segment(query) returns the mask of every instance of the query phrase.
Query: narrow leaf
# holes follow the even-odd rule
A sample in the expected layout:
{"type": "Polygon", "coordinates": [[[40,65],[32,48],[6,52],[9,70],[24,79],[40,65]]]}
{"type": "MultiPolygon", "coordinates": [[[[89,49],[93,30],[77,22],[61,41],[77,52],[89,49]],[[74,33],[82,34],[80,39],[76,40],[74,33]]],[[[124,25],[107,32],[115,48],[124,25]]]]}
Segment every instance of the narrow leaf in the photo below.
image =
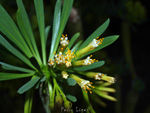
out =
{"type": "MultiPolygon", "coordinates": [[[[72,36],[71,40],[69,42],[68,46],[66,48],[65,51],[63,52],[63,55],[67,50],[69,48],[70,49],[73,45],[75,42],[80,35],[80,33],[77,33],[72,36]]],[[[74,49],[72,49],[72,51],[75,50],[75,48],[77,47],[77,44],[76,44],[76,47],[74,46],[74,49]]],[[[79,43],[79,42],[78,42],[79,43]]],[[[79,44],[78,45],[79,45],[79,44]]]]}
{"type": "Polygon", "coordinates": [[[96,29],[96,31],[89,36],[80,47],[79,49],[81,49],[85,47],[94,39],[100,36],[107,28],[109,24],[110,20],[111,19],[107,19],[107,21],[105,21],[105,23],[100,26],[100,27],[96,29]]]}
{"type": "Polygon", "coordinates": [[[57,49],[59,44],[60,39],[65,27],[69,16],[72,8],[73,2],[73,0],[64,0],[64,1],[63,7],[62,14],[60,22],[60,26],[59,31],[57,37],[58,38],[54,40],[56,40],[54,44],[55,45],[52,49],[51,47],[50,58],[51,59],[53,59],[54,55],[54,51],[55,53],[57,49]]]}
{"type": "Polygon", "coordinates": [[[100,45],[95,49],[87,53],[80,58],[78,59],[82,59],[81,58],[90,54],[97,51],[102,49],[102,48],[106,47],[114,42],[118,39],[119,35],[112,35],[114,36],[109,36],[105,38],[104,39],[101,45],[100,45]]]}
{"type": "Polygon", "coordinates": [[[17,14],[17,22],[21,32],[28,45],[32,52],[35,57],[39,63],[40,64],[41,64],[41,60],[36,54],[34,48],[33,49],[34,45],[33,47],[31,41],[30,39],[32,39],[29,37],[32,37],[28,35],[28,28],[27,30],[25,26],[24,19],[22,17],[20,9],[18,9],[17,14]]]}
{"type": "Polygon", "coordinates": [[[35,71],[23,68],[11,65],[1,62],[0,63],[1,64],[3,69],[9,70],[13,70],[22,72],[31,73],[35,73],[35,71]]]}
{"type": "Polygon", "coordinates": [[[18,74],[12,73],[0,73],[0,81],[8,80],[21,78],[33,76],[33,74],[32,73],[28,74],[20,74],[16,73],[18,74]]]}
{"type": "Polygon", "coordinates": [[[113,101],[117,101],[117,99],[113,98],[115,97],[110,96],[105,92],[100,91],[96,90],[93,90],[93,92],[94,92],[98,95],[106,99],[113,101]]]}
{"type": "Polygon", "coordinates": [[[24,6],[22,0],[17,0],[17,4],[20,11],[20,18],[18,18],[24,20],[21,22],[25,25],[21,27],[24,27],[25,31],[28,36],[28,37],[30,40],[32,44],[37,57],[40,64],[41,64],[41,60],[38,49],[36,43],[33,33],[31,25],[27,14],[24,6]]]}
{"type": "Polygon", "coordinates": [[[17,57],[25,63],[31,67],[35,69],[34,67],[27,58],[23,55],[16,49],[4,38],[0,35],[0,43],[7,49],[15,56],[17,57]]]}
{"type": "Polygon", "coordinates": [[[73,52],[75,52],[79,47],[83,41],[82,40],[78,42],[71,50],[73,52]]]}
{"type": "Polygon", "coordinates": [[[33,98],[33,94],[34,92],[32,88],[31,90],[27,91],[26,96],[24,108],[24,113],[31,113],[32,107],[33,98]]]}
{"type": "Polygon", "coordinates": [[[15,45],[19,47],[21,51],[22,51],[27,55],[25,56],[31,57],[32,55],[31,51],[30,50],[22,36],[19,30],[11,18],[2,6],[0,4],[0,32],[1,32],[7,36],[15,45]]]}
{"type": "Polygon", "coordinates": [[[77,71],[87,71],[95,68],[102,67],[100,66],[104,65],[105,62],[103,61],[98,61],[100,62],[96,62],[87,66],[75,67],[76,68],[72,68],[77,71]]]}
{"type": "Polygon", "coordinates": [[[80,35],[80,33],[75,33],[77,34],[74,34],[69,43],[67,47],[70,49],[73,45],[77,39],[80,35]]]}
{"type": "Polygon", "coordinates": [[[111,92],[115,92],[117,91],[113,88],[101,87],[97,87],[94,89],[97,89],[101,91],[111,92]]]}
{"type": "Polygon", "coordinates": [[[46,44],[45,39],[46,41],[45,32],[45,24],[44,15],[44,11],[43,0],[34,0],[35,7],[36,11],[37,19],[39,27],[41,41],[42,51],[43,62],[45,66],[46,64],[46,44]]]}
{"type": "Polygon", "coordinates": [[[34,78],[29,81],[21,87],[19,89],[17,92],[20,94],[22,94],[32,88],[40,79],[40,77],[36,76],[34,78]]]}
{"type": "Polygon", "coordinates": [[[45,37],[46,35],[45,43],[46,43],[48,36],[51,26],[47,26],[45,29],[45,37]]]}
{"type": "Polygon", "coordinates": [[[57,39],[58,34],[60,26],[61,11],[61,0],[57,0],[54,12],[53,26],[52,39],[51,44],[50,55],[49,59],[52,59],[53,56],[52,56],[54,52],[55,45],[56,41],[59,41],[59,38],[57,39]]]}

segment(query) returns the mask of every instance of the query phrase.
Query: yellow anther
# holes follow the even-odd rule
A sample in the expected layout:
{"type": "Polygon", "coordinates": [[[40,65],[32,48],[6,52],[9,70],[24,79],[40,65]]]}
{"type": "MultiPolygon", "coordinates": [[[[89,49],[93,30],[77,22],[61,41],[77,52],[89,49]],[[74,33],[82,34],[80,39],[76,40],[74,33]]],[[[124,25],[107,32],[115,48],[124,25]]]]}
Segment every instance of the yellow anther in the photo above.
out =
{"type": "Polygon", "coordinates": [[[90,55],[91,58],[93,55],[90,55]]]}

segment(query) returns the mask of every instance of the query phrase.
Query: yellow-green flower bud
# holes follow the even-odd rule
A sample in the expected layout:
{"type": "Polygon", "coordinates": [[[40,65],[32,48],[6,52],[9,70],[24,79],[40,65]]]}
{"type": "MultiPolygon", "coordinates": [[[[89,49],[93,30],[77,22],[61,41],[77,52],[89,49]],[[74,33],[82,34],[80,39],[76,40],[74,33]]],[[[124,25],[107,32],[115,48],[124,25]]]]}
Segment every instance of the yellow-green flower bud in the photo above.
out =
{"type": "Polygon", "coordinates": [[[62,71],[61,74],[62,74],[62,78],[67,79],[69,75],[68,74],[66,71],[62,71]]]}
{"type": "Polygon", "coordinates": [[[58,94],[55,98],[55,103],[61,106],[63,102],[62,97],[59,95],[58,94]]]}
{"type": "Polygon", "coordinates": [[[96,48],[101,44],[102,44],[102,42],[104,38],[100,38],[100,40],[98,36],[95,40],[94,38],[90,44],[89,42],[89,45],[84,48],[79,50],[79,51],[76,52],[76,56],[79,57],[80,57],[86,53],[96,48]]]}
{"type": "Polygon", "coordinates": [[[94,86],[92,86],[93,83],[87,80],[82,79],[79,77],[73,74],[71,74],[70,77],[74,79],[82,89],[86,91],[87,94],[87,90],[91,93],[92,93],[91,88],[94,88],[94,86]]]}
{"type": "Polygon", "coordinates": [[[54,108],[54,102],[50,102],[49,107],[52,111],[54,108]]]}
{"type": "Polygon", "coordinates": [[[108,76],[104,75],[106,76],[103,76],[101,79],[111,83],[115,83],[116,79],[114,77],[108,76]]]}
{"type": "Polygon", "coordinates": [[[66,100],[64,103],[64,107],[67,109],[70,109],[72,107],[72,103],[70,101],[66,100]]]}
{"type": "Polygon", "coordinates": [[[94,78],[96,80],[101,80],[101,78],[105,75],[101,73],[90,72],[86,72],[88,73],[83,74],[90,78],[94,78]]]}
{"type": "Polygon", "coordinates": [[[92,55],[91,55],[89,56],[85,59],[84,60],[80,60],[73,62],[73,66],[75,67],[76,66],[84,66],[89,65],[93,63],[98,61],[99,60],[91,59],[92,55]]]}

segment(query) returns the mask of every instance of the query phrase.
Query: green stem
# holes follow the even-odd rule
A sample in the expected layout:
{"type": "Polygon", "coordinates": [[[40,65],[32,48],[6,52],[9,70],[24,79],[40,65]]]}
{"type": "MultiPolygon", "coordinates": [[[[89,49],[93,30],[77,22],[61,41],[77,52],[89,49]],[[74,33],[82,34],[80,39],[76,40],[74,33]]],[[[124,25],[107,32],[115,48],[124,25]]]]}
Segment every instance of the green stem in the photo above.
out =
{"type": "Polygon", "coordinates": [[[65,95],[61,89],[60,88],[55,78],[54,79],[54,84],[56,84],[56,88],[58,89],[61,94],[64,101],[66,101],[67,100],[65,95]]]}

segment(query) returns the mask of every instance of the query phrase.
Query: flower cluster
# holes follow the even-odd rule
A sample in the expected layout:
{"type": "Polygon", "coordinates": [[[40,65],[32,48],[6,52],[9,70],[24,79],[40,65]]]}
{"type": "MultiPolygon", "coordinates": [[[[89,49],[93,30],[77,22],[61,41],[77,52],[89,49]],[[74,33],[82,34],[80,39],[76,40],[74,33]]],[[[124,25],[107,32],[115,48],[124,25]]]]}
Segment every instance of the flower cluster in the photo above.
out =
{"type": "MultiPolygon", "coordinates": [[[[100,45],[102,44],[104,38],[101,38],[97,37],[97,38],[92,40],[85,48],[83,48],[75,53],[73,52],[68,48],[65,47],[69,44],[69,41],[67,35],[62,35],[61,39],[60,40],[60,50],[58,50],[58,54],[55,53],[54,59],[50,59],[48,64],[50,67],[55,66],[55,67],[64,65],[67,67],[60,73],[62,74],[62,78],[67,79],[68,77],[72,78],[78,83],[81,88],[87,92],[89,90],[90,93],[92,93],[91,88],[94,88],[94,86],[92,86],[92,82],[88,81],[90,80],[85,80],[73,74],[69,75],[66,70],[67,70],[68,67],[73,67],[86,66],[90,65],[95,62],[98,62],[98,60],[94,59],[92,59],[92,55],[91,55],[86,58],[82,60],[73,60],[77,55],[78,57],[83,55],[83,53],[86,53],[94,49],[100,45]],[[67,49],[67,52],[64,52],[65,49],[67,49]]],[[[85,76],[89,78],[92,78],[96,80],[103,80],[112,83],[114,83],[115,79],[112,77],[107,76],[101,73],[89,72],[85,72],[83,73],[79,72],[80,74],[85,76]]]]}
{"type": "Polygon", "coordinates": [[[82,43],[82,40],[75,44],[76,41],[80,34],[76,33],[69,42],[67,35],[60,35],[63,33],[67,20],[69,17],[72,8],[73,0],[64,0],[63,2],[64,6],[62,8],[62,0],[56,0],[56,6],[54,12],[53,30],[51,40],[51,44],[49,48],[46,42],[49,38],[48,39],[49,34],[50,26],[45,27],[44,9],[43,5],[43,0],[34,0],[35,7],[39,29],[40,38],[41,44],[41,53],[38,49],[32,28],[24,6],[22,0],[17,0],[18,9],[17,14],[17,26],[13,21],[5,9],[0,4],[0,33],[4,34],[8,38],[6,39],[0,34],[0,44],[4,46],[7,50],[23,62],[29,66],[29,68],[15,66],[1,62],[0,63],[5,70],[14,71],[16,72],[0,72],[0,81],[7,80],[22,78],[27,77],[31,77],[31,80],[18,89],[18,93],[22,94],[27,92],[27,102],[25,102],[25,112],[31,113],[32,100],[33,90],[39,88],[40,96],[43,102],[45,108],[47,112],[51,112],[46,108],[53,110],[58,107],[64,106],[67,109],[71,108],[72,104],[70,101],[74,102],[77,101],[76,97],[72,95],[70,89],[67,95],[64,89],[65,85],[75,86],[77,83],[81,88],[84,99],[91,111],[89,112],[95,113],[89,101],[88,96],[93,95],[98,95],[109,100],[116,101],[116,99],[108,95],[108,92],[115,92],[115,90],[110,88],[105,87],[115,82],[115,78],[99,72],[90,72],[92,69],[97,68],[103,65],[105,61],[100,61],[93,59],[91,53],[95,52],[109,45],[115,41],[119,36],[117,35],[107,37],[106,39],[97,37],[100,36],[109,24],[109,19],[92,34],[82,43]],[[48,102],[47,96],[50,100],[48,102]],[[48,53],[47,50],[51,50],[48,53]]]}
{"type": "Polygon", "coordinates": [[[63,64],[67,67],[73,66],[72,65],[71,60],[75,58],[75,56],[74,52],[72,52],[69,48],[67,52],[65,52],[65,55],[63,55],[63,51],[68,44],[69,42],[67,35],[64,36],[63,34],[60,40],[60,44],[62,48],[61,47],[60,53],[59,51],[57,55],[55,51],[55,57],[52,61],[52,59],[50,59],[48,65],[50,66],[54,66],[54,64],[60,65],[64,65],[63,64]]]}

